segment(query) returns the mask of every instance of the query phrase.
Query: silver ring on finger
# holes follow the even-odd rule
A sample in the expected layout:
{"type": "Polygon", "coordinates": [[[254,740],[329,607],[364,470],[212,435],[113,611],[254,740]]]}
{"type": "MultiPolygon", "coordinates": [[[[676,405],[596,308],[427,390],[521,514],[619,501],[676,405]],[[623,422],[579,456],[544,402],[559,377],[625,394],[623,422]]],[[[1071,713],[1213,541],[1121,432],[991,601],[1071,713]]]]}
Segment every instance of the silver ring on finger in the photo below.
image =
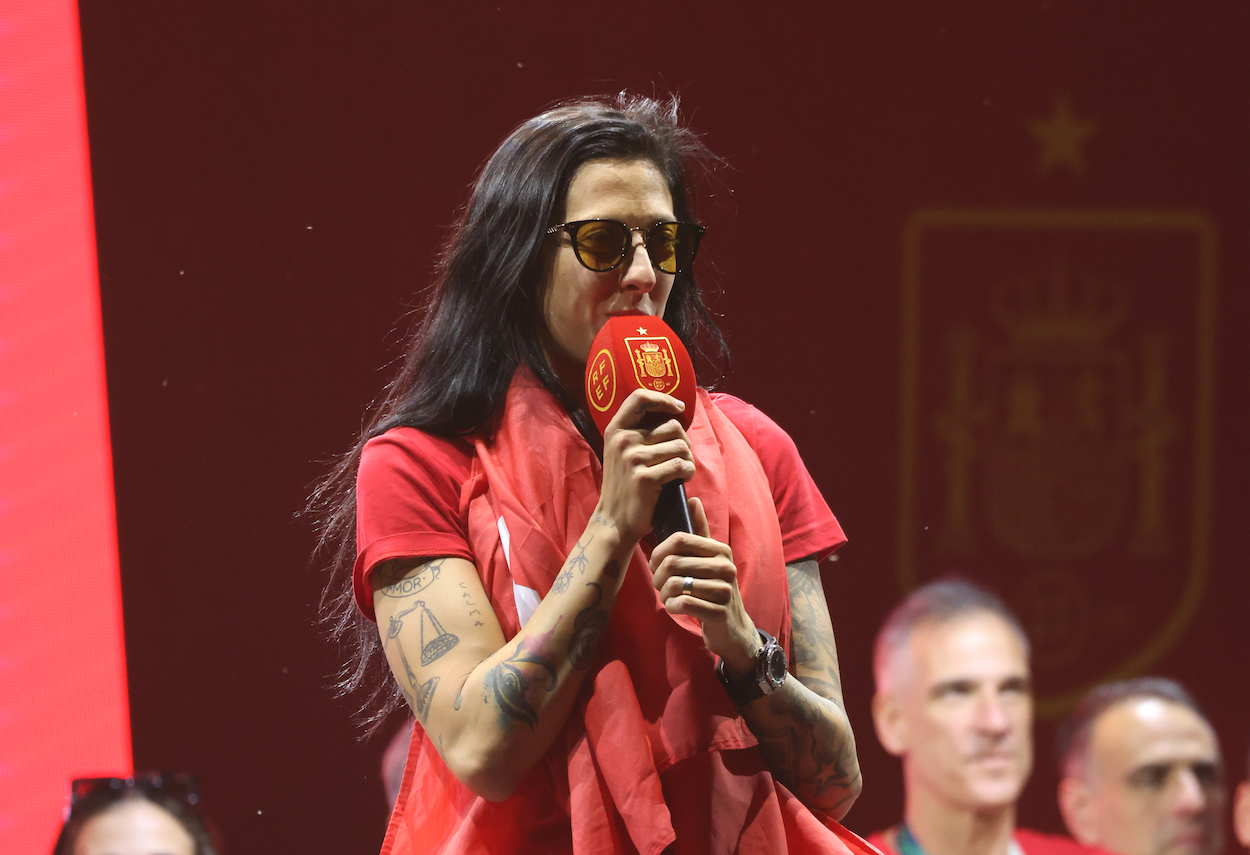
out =
{"type": "Polygon", "coordinates": [[[694,578],[691,576],[685,576],[683,580],[682,590],[682,594],[687,595],[693,595],[693,590],[694,578]]]}

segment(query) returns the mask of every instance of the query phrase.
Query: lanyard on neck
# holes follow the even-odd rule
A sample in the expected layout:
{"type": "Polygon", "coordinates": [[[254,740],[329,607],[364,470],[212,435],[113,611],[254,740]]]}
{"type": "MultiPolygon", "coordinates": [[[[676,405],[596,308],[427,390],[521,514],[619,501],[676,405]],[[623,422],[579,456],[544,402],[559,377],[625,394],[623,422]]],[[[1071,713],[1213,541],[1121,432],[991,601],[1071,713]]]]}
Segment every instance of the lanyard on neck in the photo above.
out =
{"type": "Polygon", "coordinates": [[[924,851],[919,845],[905,823],[900,825],[896,834],[896,846],[900,855],[925,855],[924,851]]]}
{"type": "MultiPolygon", "coordinates": [[[[925,855],[924,851],[917,842],[905,822],[899,826],[896,836],[895,843],[899,855],[925,855]]],[[[1014,837],[1009,840],[1007,851],[1009,855],[1024,855],[1023,851],[1014,837]]]]}

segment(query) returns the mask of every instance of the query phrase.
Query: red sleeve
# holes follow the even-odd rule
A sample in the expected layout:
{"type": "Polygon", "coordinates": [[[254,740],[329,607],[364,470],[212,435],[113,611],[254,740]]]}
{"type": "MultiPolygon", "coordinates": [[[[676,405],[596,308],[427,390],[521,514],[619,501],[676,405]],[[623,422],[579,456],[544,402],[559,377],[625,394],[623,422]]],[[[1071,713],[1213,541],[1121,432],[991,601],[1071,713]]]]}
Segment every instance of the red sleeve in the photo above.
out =
{"type": "Polygon", "coordinates": [[[731,395],[715,393],[710,396],[721,412],[733,422],[759,457],[769,481],[781,526],[785,561],[789,563],[813,556],[821,561],[847,541],[843,531],[807,470],[792,439],[773,420],[756,408],[731,395]]]}
{"type": "Polygon", "coordinates": [[[357,476],[357,554],[353,570],[353,589],[357,605],[366,616],[375,621],[369,574],[379,563],[396,558],[455,556],[473,560],[467,538],[467,519],[461,507],[460,492],[470,473],[473,449],[464,441],[439,438],[411,428],[396,428],[365,443],[357,476]]]}

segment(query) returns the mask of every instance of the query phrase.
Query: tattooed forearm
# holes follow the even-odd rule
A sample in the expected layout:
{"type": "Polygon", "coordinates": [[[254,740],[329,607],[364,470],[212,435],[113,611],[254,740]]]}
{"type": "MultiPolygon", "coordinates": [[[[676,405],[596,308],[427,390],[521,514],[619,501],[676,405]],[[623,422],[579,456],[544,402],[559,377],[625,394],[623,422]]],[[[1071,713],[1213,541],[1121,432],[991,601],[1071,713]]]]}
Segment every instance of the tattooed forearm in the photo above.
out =
{"type": "Polygon", "coordinates": [[[840,819],[861,790],[861,781],[853,734],[844,709],[833,630],[816,562],[807,559],[787,566],[791,612],[792,672],[797,679],[789,680],[765,702],[743,709],[749,725],[757,737],[770,769],[807,804],[840,819]]]}
{"type": "Polygon", "coordinates": [[[842,727],[846,720],[841,716],[833,716],[823,709],[821,701],[812,697],[797,694],[789,699],[777,698],[775,711],[782,714],[787,710],[796,722],[812,733],[809,755],[799,762],[811,771],[799,778],[814,784],[818,796],[830,789],[847,790],[860,776],[853,740],[850,736],[849,726],[842,727]]]}
{"type": "Polygon", "coordinates": [[[604,565],[603,574],[613,579],[619,578],[623,566],[615,562],[609,561],[604,565]]]}
{"type": "Polygon", "coordinates": [[[572,567],[570,566],[564,569],[557,577],[552,586],[551,590],[557,594],[562,594],[567,591],[572,579],[572,567]]]}
{"type": "Polygon", "coordinates": [[[860,791],[860,772],[849,724],[839,710],[830,709],[826,702],[809,694],[795,692],[771,697],[768,706],[770,720],[757,737],[770,767],[781,779],[812,804],[832,813],[853,801],[860,791]]]}
{"type": "Polygon", "coordinates": [[[809,560],[787,565],[787,577],[790,589],[792,642],[794,658],[792,670],[807,687],[844,708],[837,652],[824,593],[816,563],[809,560]]]}
{"type": "Polygon", "coordinates": [[[517,646],[516,650],[507,659],[491,668],[485,679],[486,688],[491,692],[500,711],[500,726],[507,726],[509,719],[522,721],[535,728],[537,724],[537,713],[529,699],[530,692],[538,687],[549,693],[555,689],[557,682],[557,673],[548,651],[553,631],[549,631],[538,636],[523,640],[517,646]]]}
{"type": "Polygon", "coordinates": [[[593,541],[593,536],[584,543],[580,539],[576,545],[576,552],[568,558],[567,565],[567,570],[577,569],[579,573],[583,575],[589,563],[589,559],[586,555],[586,550],[593,541]]]}
{"type": "Polygon", "coordinates": [[[594,662],[601,638],[608,622],[608,613],[599,607],[603,593],[601,586],[593,582],[586,585],[595,589],[595,599],[578,613],[574,621],[574,631],[570,643],[569,656],[571,664],[576,668],[582,670],[588,669],[594,662]]]}

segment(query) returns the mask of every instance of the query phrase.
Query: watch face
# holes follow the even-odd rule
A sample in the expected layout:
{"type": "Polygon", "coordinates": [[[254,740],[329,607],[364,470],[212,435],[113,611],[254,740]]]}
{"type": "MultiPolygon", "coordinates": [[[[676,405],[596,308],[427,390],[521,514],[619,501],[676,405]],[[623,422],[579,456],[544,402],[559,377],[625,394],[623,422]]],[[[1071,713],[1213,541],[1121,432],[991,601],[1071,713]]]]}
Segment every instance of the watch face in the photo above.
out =
{"type": "Polygon", "coordinates": [[[777,645],[773,645],[767,650],[766,679],[775,688],[780,687],[784,681],[787,671],[787,660],[784,649],[777,645]]]}

